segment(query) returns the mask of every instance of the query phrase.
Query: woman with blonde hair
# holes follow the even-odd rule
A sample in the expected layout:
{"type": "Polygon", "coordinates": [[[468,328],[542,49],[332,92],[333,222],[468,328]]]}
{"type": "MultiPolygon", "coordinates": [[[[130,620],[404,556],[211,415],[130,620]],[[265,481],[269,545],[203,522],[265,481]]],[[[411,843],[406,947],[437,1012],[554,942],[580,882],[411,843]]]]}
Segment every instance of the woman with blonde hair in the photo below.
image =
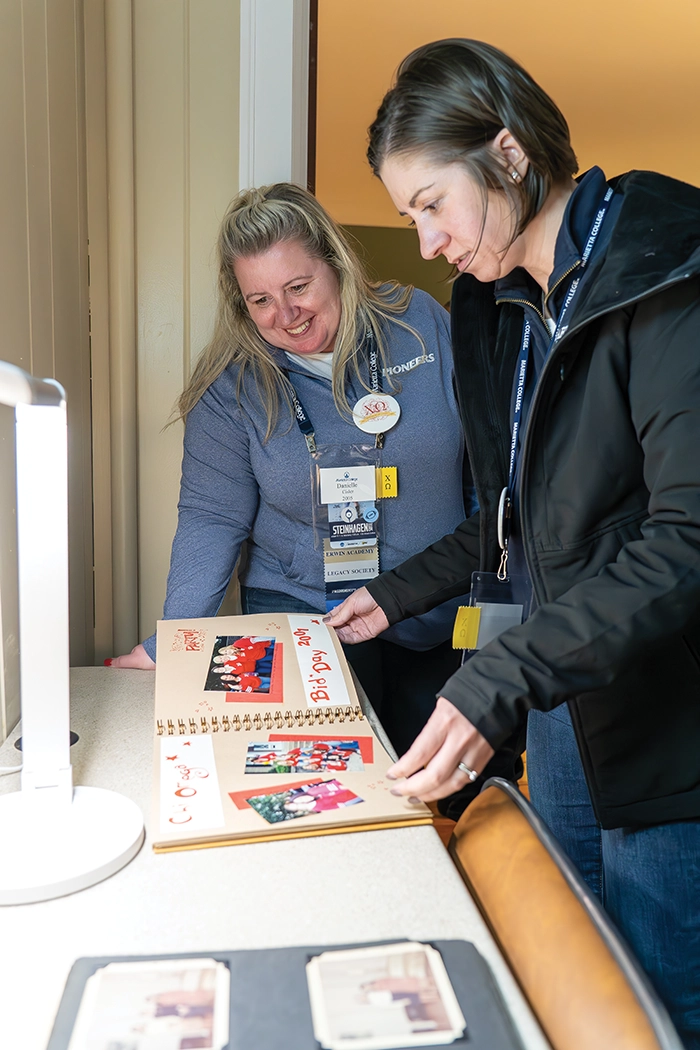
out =
{"type": "MultiPolygon", "coordinates": [[[[186,425],[178,526],[174,541],[164,612],[166,618],[214,616],[220,607],[245,540],[248,552],[240,571],[243,612],[327,611],[370,574],[396,565],[458,525],[464,515],[463,443],[453,386],[448,315],[428,294],[392,283],[372,284],[346,237],[311,194],[297,186],[283,183],[243,192],[229,206],[219,236],[218,310],[214,334],[178,404],[186,425]],[[319,505],[310,476],[318,463],[342,463],[349,454],[353,463],[366,462],[396,467],[399,494],[382,500],[350,499],[319,505]],[[381,433],[366,432],[358,405],[380,410],[381,433]],[[338,460],[322,458],[327,449],[340,450],[338,460]]],[[[450,640],[456,600],[358,647],[348,655],[398,751],[405,751],[430,714],[439,685],[459,664],[450,640]]],[[[128,655],[112,661],[114,666],[152,667],[156,656],[154,635],[128,655]]]]}

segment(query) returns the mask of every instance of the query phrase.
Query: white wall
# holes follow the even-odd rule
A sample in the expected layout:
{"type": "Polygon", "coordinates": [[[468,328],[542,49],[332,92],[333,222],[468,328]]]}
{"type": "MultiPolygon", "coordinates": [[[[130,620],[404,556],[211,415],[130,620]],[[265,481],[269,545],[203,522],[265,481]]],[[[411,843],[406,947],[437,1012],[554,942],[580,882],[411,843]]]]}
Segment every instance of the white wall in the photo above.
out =
{"type": "Polygon", "coordinates": [[[175,402],[211,332],[215,303],[216,264],[214,247],[222,214],[240,186],[292,179],[305,184],[308,71],[308,0],[133,0],[135,242],[137,309],[138,542],[138,638],[149,635],[162,611],[171,541],[175,530],[182,433],[181,423],[163,430],[175,402]]]}
{"type": "MultiPolygon", "coordinates": [[[[71,656],[74,663],[91,662],[93,639],[91,454],[90,447],[90,376],[84,145],[83,31],[81,0],[4,0],[0,7],[0,227],[3,236],[0,245],[0,356],[41,377],[56,377],[67,390],[69,429],[69,481],[71,656]]],[[[11,413],[4,410],[0,423],[0,736],[15,724],[19,713],[17,650],[17,612],[14,519],[14,457],[11,413]]]]}
{"type": "Polygon", "coordinates": [[[211,330],[215,301],[215,261],[213,249],[222,214],[238,187],[239,3],[228,0],[134,0],[134,59],[135,235],[137,295],[138,520],[139,566],[139,638],[151,633],[162,610],[171,541],[175,530],[182,433],[181,423],[163,431],[174,404],[211,330]]]}

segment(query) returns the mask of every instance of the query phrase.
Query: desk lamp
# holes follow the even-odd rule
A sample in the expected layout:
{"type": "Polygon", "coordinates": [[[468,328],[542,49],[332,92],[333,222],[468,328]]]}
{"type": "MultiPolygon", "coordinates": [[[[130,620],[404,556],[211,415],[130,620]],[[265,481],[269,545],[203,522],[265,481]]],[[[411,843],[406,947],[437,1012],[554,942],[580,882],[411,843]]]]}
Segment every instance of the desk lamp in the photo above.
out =
{"type": "Polygon", "coordinates": [[[133,858],[144,840],[142,813],[132,801],[115,792],[91,787],[73,787],[69,745],[68,531],[67,494],[67,433],[65,396],[62,387],[52,379],[38,380],[13,365],[0,361],[0,403],[15,409],[22,757],[21,790],[0,797],[0,839],[4,849],[0,865],[0,905],[21,904],[54,898],[85,888],[112,875],[133,858]]]}

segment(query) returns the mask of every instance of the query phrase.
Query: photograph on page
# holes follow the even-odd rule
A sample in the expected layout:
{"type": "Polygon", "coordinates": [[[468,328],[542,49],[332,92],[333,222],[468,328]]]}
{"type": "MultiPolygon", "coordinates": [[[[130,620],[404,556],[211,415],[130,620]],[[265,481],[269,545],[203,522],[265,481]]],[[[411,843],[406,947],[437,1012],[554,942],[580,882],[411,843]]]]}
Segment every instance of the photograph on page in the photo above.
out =
{"type": "Polygon", "coordinates": [[[324,952],[307,963],[307,977],[315,1037],[325,1050],[380,1050],[450,1044],[463,1035],[466,1024],[439,952],[430,946],[412,942],[377,947],[324,952]]]}
{"type": "Polygon", "coordinates": [[[281,792],[255,795],[246,798],[247,803],[269,823],[278,823],[310,815],[316,815],[361,803],[365,801],[335,779],[325,781],[299,785],[281,792]]]}
{"type": "Polygon", "coordinates": [[[223,1050],[229,1040],[230,973],[225,964],[208,957],[132,962],[114,962],[98,969],[86,983],[68,1050],[207,1050],[223,1050]]]}
{"type": "Polygon", "coordinates": [[[334,772],[363,771],[364,765],[359,741],[355,740],[340,741],[316,739],[312,740],[254,742],[248,743],[245,769],[245,773],[281,773],[334,772]]]}
{"type": "Polygon", "coordinates": [[[271,636],[216,636],[204,686],[205,691],[224,691],[241,700],[261,699],[268,703],[274,701],[278,692],[281,696],[282,684],[281,680],[282,672],[278,651],[282,646],[271,636]]]}

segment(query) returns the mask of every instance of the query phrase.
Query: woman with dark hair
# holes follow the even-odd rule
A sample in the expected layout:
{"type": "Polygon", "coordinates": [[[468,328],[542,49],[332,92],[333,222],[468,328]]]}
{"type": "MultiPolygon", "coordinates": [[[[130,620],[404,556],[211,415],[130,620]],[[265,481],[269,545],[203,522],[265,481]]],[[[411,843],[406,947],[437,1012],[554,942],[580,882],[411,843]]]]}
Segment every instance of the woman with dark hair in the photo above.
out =
{"type": "Polygon", "coordinates": [[[532,610],[475,652],[444,685],[434,714],[410,750],[393,769],[397,793],[434,800],[477,778],[492,755],[527,724],[528,778],[532,800],[633,946],[663,997],[688,1047],[700,1047],[700,470],[700,190],[658,174],[636,171],[608,181],[598,167],[573,180],[577,166],[564,116],[526,72],[498,49],[473,40],[446,40],[422,46],[405,59],[370,131],[369,160],[399,210],[416,226],[424,258],[444,255],[459,273],[452,296],[453,351],[460,404],[480,510],[452,533],[351,596],[329,619],[345,643],[360,640],[469,588],[472,572],[493,573],[493,587],[532,588],[532,610]]]}

